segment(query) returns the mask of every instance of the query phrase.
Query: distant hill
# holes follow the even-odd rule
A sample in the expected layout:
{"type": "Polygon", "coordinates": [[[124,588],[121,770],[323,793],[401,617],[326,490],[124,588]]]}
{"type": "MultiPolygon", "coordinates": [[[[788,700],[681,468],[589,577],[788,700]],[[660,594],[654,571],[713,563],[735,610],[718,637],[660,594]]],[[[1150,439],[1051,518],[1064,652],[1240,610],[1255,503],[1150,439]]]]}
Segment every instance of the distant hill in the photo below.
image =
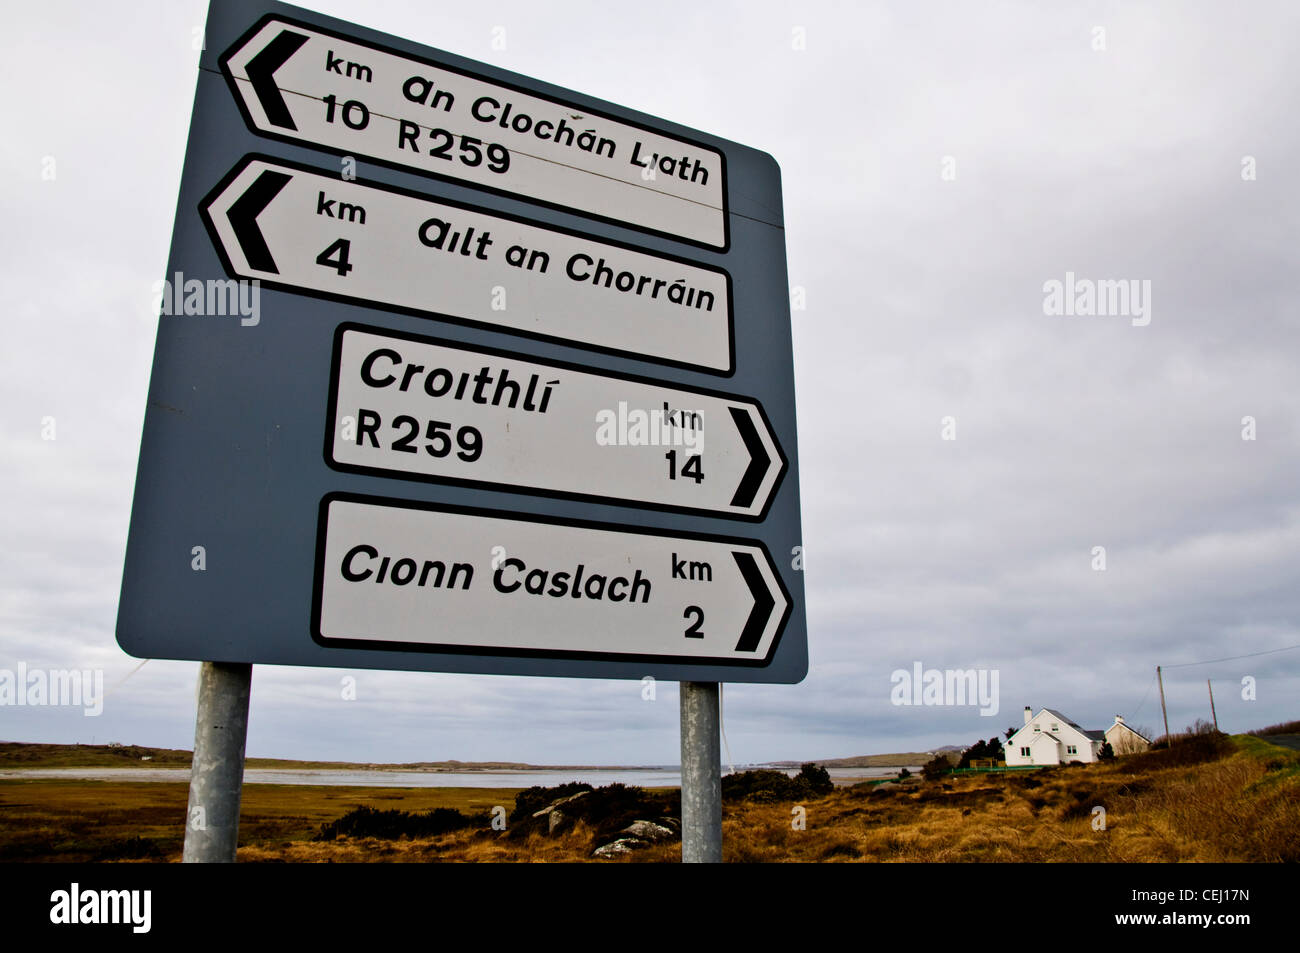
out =
{"type": "MultiPolygon", "coordinates": [[[[187,768],[191,765],[192,751],[117,744],[97,745],[0,742],[0,769],[35,768],[179,767],[187,768]]],[[[406,763],[366,763],[307,761],[253,757],[246,760],[246,768],[297,770],[374,770],[437,773],[464,773],[517,770],[588,770],[655,766],[567,765],[540,765],[516,762],[467,762],[452,760],[406,763]]],[[[933,751],[867,755],[833,759],[812,759],[772,762],[772,767],[797,769],[804,763],[814,763],[827,768],[860,768],[922,766],[938,752],[963,751],[963,746],[946,746],[933,751]]]]}
{"type": "MultiPolygon", "coordinates": [[[[193,752],[183,749],[166,749],[135,745],[76,745],[0,742],[0,769],[31,768],[166,767],[190,767],[193,752]]],[[[371,770],[426,772],[463,772],[515,770],[585,770],[594,767],[625,767],[568,765],[547,766],[510,762],[464,762],[454,760],[397,764],[302,761],[287,759],[247,758],[245,767],[266,769],[371,770]]]]}
{"type": "Polygon", "coordinates": [[[803,763],[813,763],[829,769],[834,768],[899,767],[922,765],[930,760],[936,752],[910,752],[902,753],[867,755],[833,759],[806,759],[805,761],[773,762],[773,766],[798,768],[803,763]]]}

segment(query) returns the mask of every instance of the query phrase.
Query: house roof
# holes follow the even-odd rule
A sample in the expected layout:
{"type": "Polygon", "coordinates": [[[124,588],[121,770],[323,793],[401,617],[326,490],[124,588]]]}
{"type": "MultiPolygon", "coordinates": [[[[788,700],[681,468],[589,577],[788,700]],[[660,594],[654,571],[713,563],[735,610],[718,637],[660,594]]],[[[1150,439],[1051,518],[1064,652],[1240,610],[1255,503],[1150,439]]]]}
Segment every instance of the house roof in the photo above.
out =
{"type": "Polygon", "coordinates": [[[1101,741],[1105,739],[1105,731],[1101,729],[1084,729],[1079,725],[1061,712],[1051,709],[1043,709],[1048,713],[1054,716],[1090,739],[1096,741],[1101,741]]]}
{"type": "Polygon", "coordinates": [[[1071,719],[1060,712],[1052,709],[1044,709],[1044,711],[1079,731],[1086,733],[1084,729],[1071,719]]]}
{"type": "MultiPolygon", "coordinates": [[[[1084,729],[1070,718],[1057,710],[1045,708],[1039,714],[1045,713],[1053,717],[1058,721],[1066,724],[1093,741],[1105,741],[1105,731],[1100,729],[1092,730],[1084,729]]],[[[1017,729],[1006,741],[1010,742],[1016,738],[1027,725],[1017,729]]],[[[1059,739],[1044,730],[1040,729],[1035,735],[1045,734],[1052,738],[1059,743],[1059,739]]]]}

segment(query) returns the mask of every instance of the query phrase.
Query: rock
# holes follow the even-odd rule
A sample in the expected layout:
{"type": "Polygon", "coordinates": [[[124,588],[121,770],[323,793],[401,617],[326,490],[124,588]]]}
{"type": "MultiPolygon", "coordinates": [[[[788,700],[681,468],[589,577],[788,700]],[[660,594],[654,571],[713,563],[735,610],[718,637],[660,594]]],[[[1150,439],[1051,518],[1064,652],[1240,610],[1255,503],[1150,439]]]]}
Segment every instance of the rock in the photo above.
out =
{"type": "Polygon", "coordinates": [[[547,821],[547,831],[548,835],[555,833],[568,819],[564,813],[558,809],[563,805],[586,796],[591,792],[583,791],[565,798],[560,799],[533,814],[532,818],[537,819],[545,817],[547,821]]]}
{"type": "Polygon", "coordinates": [[[592,857],[608,858],[630,853],[636,848],[645,846],[645,844],[633,838],[621,838],[594,850],[592,857]]]}
{"type": "Polygon", "coordinates": [[[664,824],[638,819],[618,834],[620,839],[633,839],[652,843],[656,843],[673,839],[677,836],[677,832],[664,824]]]}
{"type": "Polygon", "coordinates": [[[615,840],[596,849],[593,853],[593,857],[607,858],[630,853],[635,850],[679,838],[680,824],[676,819],[663,817],[656,821],[636,820],[618,833],[615,840]]]}

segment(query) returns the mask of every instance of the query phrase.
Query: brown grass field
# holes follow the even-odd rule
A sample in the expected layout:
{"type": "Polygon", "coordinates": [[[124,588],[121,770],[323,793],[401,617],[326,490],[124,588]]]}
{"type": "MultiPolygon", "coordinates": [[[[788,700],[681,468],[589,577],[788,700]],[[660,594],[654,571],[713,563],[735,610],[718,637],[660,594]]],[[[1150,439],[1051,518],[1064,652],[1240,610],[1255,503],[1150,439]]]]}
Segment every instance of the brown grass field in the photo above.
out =
{"type": "MultiPolygon", "coordinates": [[[[1235,736],[1219,758],[1190,764],[1176,750],[1105,763],[1004,774],[959,775],[933,781],[914,780],[890,790],[866,783],[803,802],[807,829],[794,829],[792,803],[724,803],[724,858],[732,862],[910,861],[917,862],[1026,861],[1107,862],[1275,862],[1300,860],[1300,754],[1255,737],[1235,736]],[[1095,806],[1105,809],[1105,830],[1096,829],[1095,806]]],[[[468,830],[422,839],[341,838],[323,843],[311,839],[322,825],[361,805],[418,813],[442,806],[480,814],[499,804],[510,811],[516,791],[500,789],[397,789],[256,785],[245,787],[238,858],[245,862],[587,862],[594,846],[591,829],[580,823],[561,835],[514,838],[489,830],[468,830]]],[[[179,860],[187,786],[173,783],[0,780],[0,861],[179,860]]],[[[680,859],[679,843],[651,846],[614,862],[674,862],[680,859]]]]}

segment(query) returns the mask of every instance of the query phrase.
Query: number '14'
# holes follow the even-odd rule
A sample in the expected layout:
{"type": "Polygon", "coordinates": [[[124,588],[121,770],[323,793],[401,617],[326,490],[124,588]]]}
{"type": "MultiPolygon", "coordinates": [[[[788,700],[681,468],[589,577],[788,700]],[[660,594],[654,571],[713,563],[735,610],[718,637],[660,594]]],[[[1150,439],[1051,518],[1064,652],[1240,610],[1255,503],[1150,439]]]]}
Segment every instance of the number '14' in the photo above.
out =
{"type": "MultiPolygon", "coordinates": [[[[700,454],[695,454],[688,457],[680,471],[681,476],[692,478],[698,484],[704,479],[700,454]]],[[[669,480],[678,480],[677,457],[677,451],[671,450],[664,455],[669,463],[669,480]]]]}

